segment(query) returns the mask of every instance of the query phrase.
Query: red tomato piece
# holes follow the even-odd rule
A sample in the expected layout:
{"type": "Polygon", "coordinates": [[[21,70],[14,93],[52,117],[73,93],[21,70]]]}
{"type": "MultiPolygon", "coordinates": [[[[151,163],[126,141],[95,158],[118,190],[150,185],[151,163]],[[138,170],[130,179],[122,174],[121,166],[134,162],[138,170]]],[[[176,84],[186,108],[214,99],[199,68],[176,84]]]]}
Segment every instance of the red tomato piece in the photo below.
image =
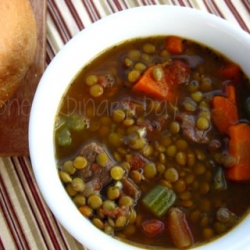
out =
{"type": "Polygon", "coordinates": [[[162,221],[153,219],[153,220],[144,221],[142,224],[142,230],[147,236],[152,237],[153,237],[161,233],[164,229],[164,223],[162,221]]]}

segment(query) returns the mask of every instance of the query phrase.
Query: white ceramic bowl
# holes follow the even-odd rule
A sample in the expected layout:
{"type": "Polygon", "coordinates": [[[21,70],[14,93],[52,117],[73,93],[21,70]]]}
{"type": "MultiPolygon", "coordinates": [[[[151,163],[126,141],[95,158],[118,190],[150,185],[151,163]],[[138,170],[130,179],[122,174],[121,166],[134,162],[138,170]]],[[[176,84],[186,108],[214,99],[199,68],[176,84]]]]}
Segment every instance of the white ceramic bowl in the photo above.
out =
{"type": "MultiPolygon", "coordinates": [[[[250,77],[250,35],[218,17],[196,10],[188,8],[160,5],[134,8],[113,14],[98,21],[75,36],[57,55],[46,70],[38,86],[33,103],[30,117],[29,138],[30,154],[36,180],[43,196],[49,207],[59,221],[68,231],[72,235],[89,249],[94,250],[106,249],[111,250],[125,250],[139,249],[114,239],[101,232],[79,213],[75,206],[66,193],[57,175],[53,135],[54,121],[61,99],[69,84],[83,66],[107,48],[130,38],[139,37],[145,37],[153,35],[175,35],[185,37],[206,45],[222,53],[241,66],[244,72],[250,77]]],[[[248,215],[236,228],[217,240],[196,249],[250,249],[250,236],[249,232],[250,224],[250,215],[248,215]]]]}

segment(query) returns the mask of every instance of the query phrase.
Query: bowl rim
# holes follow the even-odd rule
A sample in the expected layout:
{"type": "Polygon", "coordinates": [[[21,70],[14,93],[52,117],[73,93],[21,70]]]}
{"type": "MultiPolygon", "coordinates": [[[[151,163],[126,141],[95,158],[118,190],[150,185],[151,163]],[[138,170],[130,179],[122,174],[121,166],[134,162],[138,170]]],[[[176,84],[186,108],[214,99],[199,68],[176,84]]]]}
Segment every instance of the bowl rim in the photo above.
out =
{"type": "MultiPolygon", "coordinates": [[[[96,228],[78,212],[76,208],[64,190],[57,174],[53,137],[53,132],[54,120],[59,103],[69,84],[85,63],[94,58],[103,51],[103,47],[109,48],[119,41],[124,41],[126,37],[132,32],[135,37],[137,34],[137,30],[127,29],[132,26],[131,19],[141,22],[141,28],[148,28],[151,32],[145,32],[152,35],[153,29],[156,35],[157,29],[147,22],[142,22],[143,18],[147,17],[155,21],[152,23],[159,23],[161,18],[171,21],[170,17],[175,17],[175,22],[188,20],[193,26],[193,30],[183,30],[184,35],[181,36],[191,39],[194,32],[200,32],[200,24],[195,26],[197,20],[204,20],[204,27],[213,30],[216,35],[222,32],[227,36],[232,38],[232,41],[224,41],[225,46],[220,45],[231,60],[234,54],[230,49],[233,40],[244,47],[240,49],[241,55],[244,49],[250,52],[250,38],[249,34],[219,17],[199,10],[185,7],[165,5],[156,5],[152,6],[144,6],[136,7],[118,12],[105,17],[88,26],[69,41],[57,54],[45,71],[38,85],[32,104],[29,123],[29,146],[31,162],[36,181],[44,199],[51,210],[61,224],[68,230],[71,235],[88,248],[93,250],[106,249],[128,249],[128,244],[118,241],[114,241],[108,236],[96,228]],[[91,39],[102,43],[102,47],[98,46],[93,50],[88,48],[75,50],[83,41],[91,42],[91,39]],[[107,38],[100,38],[96,32],[105,28],[106,35],[114,35],[114,41],[112,45],[107,38]],[[116,36],[111,29],[118,23],[122,26],[121,30],[116,30],[116,36]],[[80,221],[73,227],[68,221],[80,221]],[[63,209],[58,209],[59,204],[63,204],[63,209]],[[83,231],[88,231],[88,239],[86,236],[83,231]],[[52,104],[46,100],[56,100],[52,104]],[[77,55],[85,56],[84,60],[77,55]],[[51,169],[51,164],[55,166],[54,170],[51,169]],[[124,25],[125,18],[128,25],[124,25]],[[69,210],[70,214],[64,212],[69,210]],[[131,20],[127,19],[128,14],[131,20]],[[73,56],[75,60],[70,60],[73,56]],[[54,82],[59,80],[59,84],[54,82]]],[[[250,237],[246,238],[240,242],[237,240],[242,234],[239,228],[247,228],[247,224],[250,224],[250,214],[233,230],[229,232],[224,236],[206,245],[194,248],[206,250],[212,247],[225,247],[225,238],[227,238],[227,246],[231,249],[250,242],[250,237]]],[[[167,27],[172,35],[177,35],[183,23],[174,25],[175,29],[167,27]]],[[[214,42],[207,30],[198,37],[204,41],[208,40],[214,42]]],[[[242,67],[245,73],[250,77],[250,65],[245,63],[242,67]]],[[[140,249],[135,246],[131,246],[130,249],[140,249]]],[[[189,25],[184,23],[184,27],[189,25]]],[[[236,63],[240,63],[237,58],[236,63]]]]}

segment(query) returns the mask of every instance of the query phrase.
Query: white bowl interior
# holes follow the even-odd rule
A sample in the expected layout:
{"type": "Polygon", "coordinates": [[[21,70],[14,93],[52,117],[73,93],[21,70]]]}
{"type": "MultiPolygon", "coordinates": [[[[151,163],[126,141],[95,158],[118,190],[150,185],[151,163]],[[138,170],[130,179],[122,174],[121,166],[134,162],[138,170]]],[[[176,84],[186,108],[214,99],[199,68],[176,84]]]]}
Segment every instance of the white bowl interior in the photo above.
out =
{"type": "MultiPolygon", "coordinates": [[[[66,193],[58,177],[56,166],[54,143],[53,139],[54,135],[53,131],[55,116],[62,98],[70,83],[82,67],[107,48],[131,38],[158,35],[177,35],[205,44],[225,55],[230,59],[239,64],[245,73],[250,77],[250,65],[249,61],[250,49],[250,35],[220,18],[197,10],[182,7],[160,6],[137,7],[108,16],[88,27],[77,35],[58,53],[45,72],[38,86],[32,106],[29,128],[29,143],[31,160],[36,180],[43,196],[49,207],[60,222],[75,238],[91,250],[108,249],[138,249],[135,247],[131,247],[106,235],[97,229],[79,213],[75,206],[66,193]]],[[[250,243],[250,235],[246,232],[250,226],[250,214],[240,225],[226,235],[211,243],[196,249],[237,249],[250,243]]]]}

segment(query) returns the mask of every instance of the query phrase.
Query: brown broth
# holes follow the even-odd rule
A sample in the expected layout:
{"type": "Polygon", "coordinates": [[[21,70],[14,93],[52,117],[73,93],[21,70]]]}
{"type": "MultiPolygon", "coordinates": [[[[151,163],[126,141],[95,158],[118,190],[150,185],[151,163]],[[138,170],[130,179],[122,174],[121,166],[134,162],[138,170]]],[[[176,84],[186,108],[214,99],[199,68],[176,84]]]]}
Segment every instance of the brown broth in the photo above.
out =
{"type": "MultiPolygon", "coordinates": [[[[225,180],[226,184],[220,191],[215,186],[214,181],[219,169],[225,169],[219,161],[217,157],[227,153],[228,147],[228,136],[221,135],[210,119],[209,129],[204,132],[210,143],[213,139],[218,141],[221,145],[218,149],[211,150],[208,143],[198,143],[190,140],[183,134],[182,129],[176,134],[171,133],[170,124],[174,121],[181,124],[184,101],[186,97],[193,104],[189,88],[191,81],[199,83],[199,89],[203,96],[201,101],[195,103],[195,111],[185,111],[186,114],[191,114],[196,120],[200,113],[202,101],[206,108],[203,110],[211,110],[211,100],[214,95],[225,95],[224,88],[230,81],[221,78],[218,74],[218,70],[231,62],[225,57],[209,48],[190,40],[182,39],[185,47],[185,53],[178,55],[173,55],[165,50],[165,37],[159,36],[132,40],[113,47],[103,53],[82,69],[73,81],[64,96],[58,113],[57,122],[61,125],[56,128],[56,135],[65,124],[60,120],[65,120],[73,114],[85,118],[87,122],[85,128],[78,131],[70,130],[72,143],[68,146],[60,146],[55,138],[56,155],[59,171],[64,161],[74,159],[79,153],[83,145],[88,141],[93,140],[104,144],[117,163],[126,161],[126,156],[134,152],[129,145],[131,138],[129,127],[138,126],[135,130],[141,127],[138,119],[144,117],[144,126],[150,126],[150,131],[146,133],[146,145],[152,147],[153,151],[149,156],[145,157],[159,168],[154,178],[147,178],[137,184],[141,192],[141,196],[134,208],[138,216],[142,216],[142,220],[153,219],[160,220],[167,224],[167,212],[161,219],[156,216],[143,205],[141,200],[146,194],[150,190],[164,178],[164,171],[171,167],[178,171],[178,180],[184,181],[186,187],[180,191],[177,182],[170,182],[170,188],[176,192],[177,198],[174,206],[180,208],[185,214],[194,239],[194,245],[204,243],[221,235],[233,228],[249,209],[250,201],[249,195],[250,191],[250,182],[236,182],[225,180]],[[187,83],[181,85],[178,97],[174,103],[148,97],[140,93],[135,93],[131,89],[134,84],[128,81],[127,76],[137,62],[142,62],[147,68],[151,65],[163,64],[168,65],[173,60],[183,60],[190,65],[190,76],[187,83]],[[161,150],[163,136],[171,138],[173,146],[179,140],[186,140],[188,148],[184,150],[176,149],[185,153],[186,160],[188,153],[192,152],[195,156],[195,161],[193,165],[186,162],[182,167],[174,157],[169,156],[166,152],[167,145],[161,150]],[[133,117],[135,124],[129,126],[111,121],[112,125],[108,126],[113,113],[124,99],[140,106],[133,117]],[[111,86],[105,87],[102,95],[98,97],[92,97],[89,91],[90,87],[85,84],[87,76],[92,74],[103,77],[109,78],[111,86]],[[221,207],[226,207],[235,215],[235,221],[225,231],[221,232],[216,228],[216,211],[221,207]],[[140,58],[132,61],[132,67],[124,66],[124,61],[130,51],[137,49],[140,53],[140,58]],[[153,44],[156,50],[151,54],[143,53],[143,46],[147,43],[153,44]],[[121,136],[118,143],[110,143],[110,133],[121,136]],[[186,191],[191,192],[191,198],[184,198],[180,195],[186,191]],[[205,228],[212,231],[212,235],[204,234],[205,228]],[[160,109],[153,109],[152,105],[159,105],[160,109]],[[189,206],[187,201],[191,201],[193,205],[189,206]],[[211,83],[211,86],[205,84],[206,81],[211,83]]],[[[130,242],[130,244],[139,244],[169,248],[175,247],[166,226],[163,232],[154,237],[147,237],[141,229],[139,221],[135,224],[136,232],[132,235],[126,233],[126,228],[115,229],[114,236],[130,242]]],[[[242,102],[238,106],[240,116],[238,120],[249,122],[244,102],[248,98],[245,94],[248,89],[249,79],[240,71],[242,84],[237,94],[237,98],[244,97],[242,102]]],[[[106,195],[102,189],[102,198],[106,200],[106,195]]],[[[137,153],[142,154],[143,150],[137,150],[137,153]]],[[[129,105],[124,108],[131,109],[129,105]]],[[[130,174],[129,170],[125,173],[130,174]]]]}

